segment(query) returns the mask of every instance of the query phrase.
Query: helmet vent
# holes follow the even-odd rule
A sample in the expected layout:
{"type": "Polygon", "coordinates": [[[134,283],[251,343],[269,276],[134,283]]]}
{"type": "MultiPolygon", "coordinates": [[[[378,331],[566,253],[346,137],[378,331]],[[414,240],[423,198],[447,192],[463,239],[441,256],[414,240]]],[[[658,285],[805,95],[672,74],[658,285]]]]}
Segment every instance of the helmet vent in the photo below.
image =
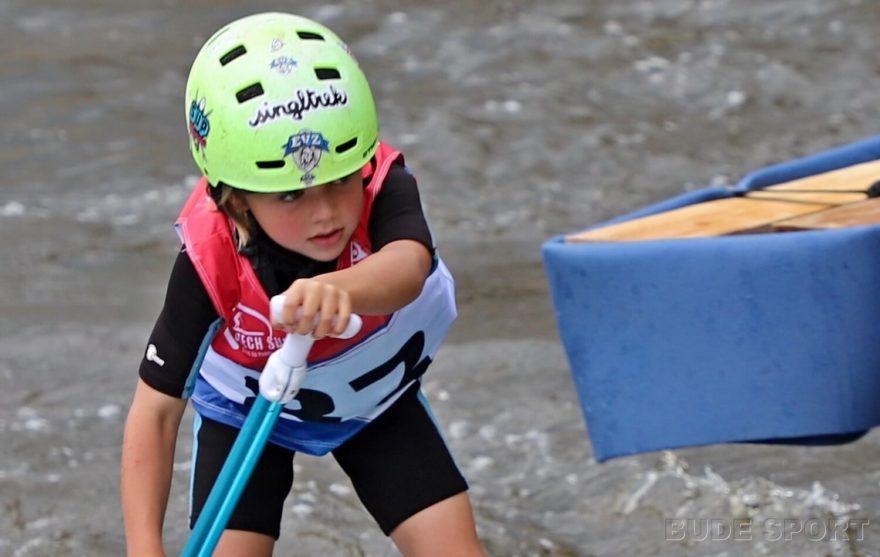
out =
{"type": "Polygon", "coordinates": [[[341,76],[338,70],[333,68],[315,68],[315,72],[316,76],[319,80],[333,80],[340,79],[341,76]]]}
{"type": "Polygon", "coordinates": [[[350,150],[356,146],[358,142],[357,136],[352,139],[335,147],[336,153],[341,154],[346,152],[350,150]]]}
{"type": "Polygon", "coordinates": [[[284,160],[275,160],[273,161],[257,161],[256,166],[261,169],[269,169],[282,168],[286,165],[284,160]]]}
{"type": "Polygon", "coordinates": [[[258,97],[264,94],[264,91],[260,83],[257,83],[240,90],[236,93],[236,97],[239,103],[243,103],[256,97],[258,97]]]}
{"type": "Polygon", "coordinates": [[[317,33],[308,31],[298,31],[297,34],[301,40],[318,40],[323,41],[325,40],[323,36],[317,33]]]}
{"type": "Polygon", "coordinates": [[[367,149],[363,152],[363,157],[366,157],[370,152],[376,145],[378,142],[378,137],[376,137],[367,149]]]}
{"type": "Polygon", "coordinates": [[[220,62],[221,66],[224,66],[243,55],[247,52],[245,47],[243,45],[239,45],[228,52],[220,58],[220,62]]]}

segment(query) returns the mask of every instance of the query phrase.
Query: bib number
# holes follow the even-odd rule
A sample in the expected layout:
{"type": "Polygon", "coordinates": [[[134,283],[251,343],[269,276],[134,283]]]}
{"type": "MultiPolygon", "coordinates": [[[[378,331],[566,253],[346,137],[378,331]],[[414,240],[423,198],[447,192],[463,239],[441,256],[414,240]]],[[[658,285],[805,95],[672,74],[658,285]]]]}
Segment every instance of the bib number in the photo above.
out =
{"type": "MultiPolygon", "coordinates": [[[[291,415],[302,421],[333,423],[341,421],[341,417],[332,415],[338,408],[343,411],[343,415],[355,414],[362,415],[388,401],[414,380],[423,375],[432,360],[427,356],[422,357],[425,344],[425,333],[418,330],[390,359],[370,370],[348,380],[344,378],[328,382],[324,391],[306,387],[301,388],[292,401],[282,409],[282,413],[291,415]],[[403,365],[403,373],[395,384],[395,371],[403,365]],[[369,389],[369,395],[363,392],[369,389]]],[[[249,377],[246,381],[246,387],[255,394],[245,400],[245,405],[250,406],[254,401],[259,390],[258,379],[249,377]]]]}

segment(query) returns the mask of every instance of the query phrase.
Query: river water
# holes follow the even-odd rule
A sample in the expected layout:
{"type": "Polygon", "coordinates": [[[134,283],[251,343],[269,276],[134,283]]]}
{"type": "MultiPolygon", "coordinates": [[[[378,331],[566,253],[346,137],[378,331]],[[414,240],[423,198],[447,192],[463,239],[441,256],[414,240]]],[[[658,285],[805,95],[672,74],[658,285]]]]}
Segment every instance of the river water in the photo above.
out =
{"type": "MultiPolygon", "coordinates": [[[[427,1],[351,0],[323,3],[154,0],[0,0],[0,436],[0,556],[113,556],[125,553],[117,490],[121,432],[141,352],[162,298],[177,242],[170,225],[196,176],[185,141],[183,90],[188,67],[200,44],[221,24],[251,12],[286,9],[326,22],[348,41],[372,81],[386,141],[404,149],[419,179],[422,196],[441,250],[457,279],[461,316],[426,380],[426,391],[470,482],[480,533],[492,555],[615,556],[880,555],[880,435],[873,433],[850,445],[826,448],[715,446],[617,459],[598,465],[593,459],[552,314],[539,253],[540,242],[692,188],[733,183],[749,170],[873,135],[880,131],[880,3],[863,0],[546,0],[427,1]],[[751,520],[731,536],[734,519],[751,520]]],[[[333,461],[298,457],[296,485],[289,500],[278,555],[395,555],[395,551],[362,509],[333,461]]],[[[171,555],[184,544],[189,443],[186,425],[178,449],[165,535],[171,555]]]]}

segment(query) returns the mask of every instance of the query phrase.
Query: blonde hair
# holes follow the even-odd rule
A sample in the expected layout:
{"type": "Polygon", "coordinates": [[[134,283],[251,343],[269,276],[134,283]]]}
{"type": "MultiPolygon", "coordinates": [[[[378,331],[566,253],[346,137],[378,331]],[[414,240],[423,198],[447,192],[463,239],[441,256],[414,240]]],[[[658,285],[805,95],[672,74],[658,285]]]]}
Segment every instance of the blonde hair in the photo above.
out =
{"type": "Polygon", "coordinates": [[[230,219],[234,226],[236,231],[236,244],[239,251],[245,248],[250,241],[254,233],[253,223],[251,214],[246,208],[246,204],[241,192],[223,182],[219,182],[216,188],[208,186],[212,191],[209,192],[213,198],[219,210],[223,213],[230,219]]]}

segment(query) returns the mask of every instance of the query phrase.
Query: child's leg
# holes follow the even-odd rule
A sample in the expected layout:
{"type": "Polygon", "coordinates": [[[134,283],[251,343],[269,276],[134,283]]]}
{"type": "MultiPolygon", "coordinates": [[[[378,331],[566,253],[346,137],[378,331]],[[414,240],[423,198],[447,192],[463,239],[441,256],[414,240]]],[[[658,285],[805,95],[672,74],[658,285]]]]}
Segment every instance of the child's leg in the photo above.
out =
{"type": "MultiPolygon", "coordinates": [[[[293,480],[292,460],[294,452],[269,444],[265,449],[220,539],[214,555],[225,557],[249,556],[262,557],[271,556],[275,541],[279,535],[283,505],[293,480]]],[[[194,525],[238,434],[239,430],[196,415],[193,428],[194,438],[191,494],[190,527],[194,525]]]]}
{"type": "Polygon", "coordinates": [[[477,536],[471,506],[467,493],[463,492],[431,506],[410,517],[398,526],[391,534],[391,538],[402,554],[408,557],[456,557],[485,556],[477,536]]]}
{"type": "Polygon", "coordinates": [[[467,494],[467,485],[449,451],[426,402],[420,394],[418,385],[413,385],[394,405],[355,436],[332,453],[351,479],[358,496],[386,535],[390,536],[406,556],[437,555],[482,555],[467,494]]]}
{"type": "Polygon", "coordinates": [[[271,536],[240,530],[224,530],[212,557],[240,557],[244,556],[253,557],[272,557],[275,540],[271,536]]]}

